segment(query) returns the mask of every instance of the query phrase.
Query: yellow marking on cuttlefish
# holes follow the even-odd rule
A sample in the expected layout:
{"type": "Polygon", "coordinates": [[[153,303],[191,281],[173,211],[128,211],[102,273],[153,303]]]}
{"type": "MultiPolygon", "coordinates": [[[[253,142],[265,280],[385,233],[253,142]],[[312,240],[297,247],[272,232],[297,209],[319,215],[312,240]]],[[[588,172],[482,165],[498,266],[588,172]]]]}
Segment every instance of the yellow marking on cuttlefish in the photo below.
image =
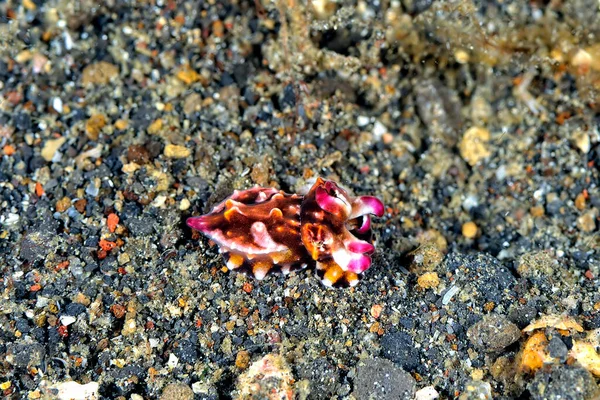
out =
{"type": "Polygon", "coordinates": [[[358,281],[359,281],[358,274],[355,274],[357,273],[347,271],[346,273],[345,271],[345,277],[350,287],[351,286],[355,286],[358,281]]]}
{"type": "Polygon", "coordinates": [[[242,265],[244,261],[244,257],[240,255],[236,254],[231,254],[227,262],[227,265],[229,269],[234,269],[238,268],[242,265]]]}
{"type": "Polygon", "coordinates": [[[281,210],[278,208],[273,208],[270,212],[270,217],[275,219],[279,219],[283,218],[283,214],[281,210]]]}
{"type": "Polygon", "coordinates": [[[258,261],[253,265],[252,270],[254,275],[258,280],[262,280],[266,275],[268,273],[272,266],[271,262],[270,262],[266,260],[260,260],[262,261],[258,261]]]}
{"type": "Polygon", "coordinates": [[[325,273],[323,278],[324,280],[328,280],[332,285],[336,283],[344,274],[344,272],[341,267],[336,264],[337,263],[331,262],[333,263],[328,263],[328,265],[325,273]]]}
{"type": "Polygon", "coordinates": [[[228,221],[230,221],[234,214],[235,215],[237,211],[237,209],[231,208],[229,209],[227,209],[224,213],[224,218],[228,221]]]}
{"type": "Polygon", "coordinates": [[[286,262],[287,262],[293,259],[293,254],[291,250],[287,250],[285,251],[277,252],[270,255],[271,258],[275,264],[280,264],[286,262]]]}

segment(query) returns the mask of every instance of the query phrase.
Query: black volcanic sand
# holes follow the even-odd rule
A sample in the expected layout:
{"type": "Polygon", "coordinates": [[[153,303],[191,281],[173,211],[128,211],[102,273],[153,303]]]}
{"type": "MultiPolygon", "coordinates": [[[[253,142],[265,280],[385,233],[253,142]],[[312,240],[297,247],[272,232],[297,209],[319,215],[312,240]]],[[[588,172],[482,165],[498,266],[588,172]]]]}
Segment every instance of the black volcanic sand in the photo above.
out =
{"type": "Polygon", "coordinates": [[[2,295],[0,306],[0,389],[8,399],[56,398],[59,385],[73,379],[104,399],[247,399],[241,390],[253,382],[257,399],[267,399],[268,386],[299,399],[403,399],[444,398],[597,399],[600,369],[574,355],[574,344],[586,337],[597,346],[600,323],[599,261],[600,90],[600,14],[597,1],[548,2],[312,1],[309,8],[300,0],[257,1],[90,0],[0,0],[0,256],[2,295]],[[203,213],[236,190],[259,184],[298,193],[317,176],[338,181],[356,195],[376,195],[387,205],[385,217],[373,220],[378,244],[372,267],[354,290],[334,290],[323,287],[311,269],[257,281],[225,270],[216,246],[185,226],[186,217],[203,213]],[[549,326],[541,329],[547,340],[536,354],[545,355],[546,365],[538,369],[521,354],[532,332],[521,330],[544,314],[577,321],[582,332],[549,326]],[[278,370],[268,383],[249,366],[269,353],[278,361],[278,370]]]}

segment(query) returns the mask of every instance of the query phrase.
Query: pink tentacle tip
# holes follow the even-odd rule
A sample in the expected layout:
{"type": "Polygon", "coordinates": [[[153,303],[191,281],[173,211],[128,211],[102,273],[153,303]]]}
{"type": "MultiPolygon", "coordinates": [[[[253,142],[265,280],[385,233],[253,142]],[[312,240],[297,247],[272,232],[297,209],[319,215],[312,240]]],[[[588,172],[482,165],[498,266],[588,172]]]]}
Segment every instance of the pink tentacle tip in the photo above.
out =
{"type": "Polygon", "coordinates": [[[356,229],[356,233],[363,234],[369,231],[371,227],[371,219],[369,215],[368,214],[363,216],[362,217],[362,224],[356,229]]]}
{"type": "Polygon", "coordinates": [[[201,232],[205,232],[209,231],[209,224],[207,220],[206,216],[200,216],[196,217],[191,217],[186,220],[186,224],[191,228],[197,230],[201,232]]]}
{"type": "Polygon", "coordinates": [[[361,196],[354,201],[352,205],[352,212],[349,218],[356,218],[356,217],[368,214],[373,214],[378,217],[382,217],[385,210],[383,202],[377,198],[373,196],[361,196]]]}
{"type": "Polygon", "coordinates": [[[350,242],[347,246],[348,251],[355,253],[371,254],[375,251],[375,247],[372,244],[365,241],[357,240],[353,240],[355,241],[350,242]]]}
{"type": "Polygon", "coordinates": [[[315,192],[315,199],[319,207],[324,210],[330,213],[337,215],[341,215],[345,216],[349,213],[351,209],[349,204],[342,198],[338,197],[337,186],[333,189],[331,185],[326,185],[332,182],[328,182],[322,187],[318,187],[315,192]]]}
{"type": "Polygon", "coordinates": [[[358,258],[353,259],[349,262],[347,267],[348,271],[360,274],[370,268],[371,264],[371,259],[369,256],[365,255],[358,258]]]}

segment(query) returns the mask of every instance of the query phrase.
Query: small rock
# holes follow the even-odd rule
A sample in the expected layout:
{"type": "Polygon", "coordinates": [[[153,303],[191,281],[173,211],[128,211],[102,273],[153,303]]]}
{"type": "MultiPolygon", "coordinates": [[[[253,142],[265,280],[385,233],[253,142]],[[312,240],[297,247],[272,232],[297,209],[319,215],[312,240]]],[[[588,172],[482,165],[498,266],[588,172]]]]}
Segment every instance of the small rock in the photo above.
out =
{"type": "Polygon", "coordinates": [[[319,19],[324,20],[330,17],[336,10],[338,6],[334,1],[328,0],[314,0],[309,4],[312,6],[312,10],[315,16],[319,19]]]}
{"type": "Polygon", "coordinates": [[[186,85],[190,85],[200,80],[202,76],[192,69],[188,67],[185,67],[176,73],[176,77],[186,85]]]}
{"type": "Polygon", "coordinates": [[[127,158],[128,162],[133,162],[140,165],[147,164],[150,160],[150,155],[148,150],[144,146],[140,145],[132,145],[128,147],[127,154],[127,158]]]}
{"type": "Polygon", "coordinates": [[[52,240],[52,234],[48,232],[36,231],[32,231],[25,236],[21,242],[20,257],[29,262],[35,262],[44,258],[51,249],[50,241],[52,240]]]}
{"type": "Polygon", "coordinates": [[[67,210],[71,205],[71,200],[67,197],[63,197],[63,198],[57,201],[55,207],[56,211],[61,212],[61,213],[67,210]]]}
{"type": "Polygon", "coordinates": [[[437,392],[433,386],[428,386],[418,390],[415,394],[415,400],[433,400],[438,398],[439,397],[439,393],[437,392]]]}
{"type": "Polygon", "coordinates": [[[327,399],[334,398],[336,393],[340,387],[340,376],[339,369],[324,358],[318,358],[313,361],[302,362],[298,364],[297,370],[298,378],[308,382],[310,389],[310,394],[309,399],[327,399]]]}
{"type": "Polygon", "coordinates": [[[65,381],[53,385],[49,387],[53,398],[61,400],[94,400],[99,399],[99,384],[96,382],[90,382],[83,385],[73,381],[65,381]]]}
{"type": "Polygon", "coordinates": [[[46,350],[44,346],[38,343],[36,343],[17,341],[16,343],[12,343],[7,345],[6,361],[18,367],[24,368],[41,365],[46,354],[46,350]]]}
{"type": "Polygon", "coordinates": [[[586,197],[583,193],[579,193],[576,197],[575,201],[574,203],[577,209],[581,211],[584,209],[585,209],[586,203],[586,197]]]}
{"type": "Polygon", "coordinates": [[[182,211],[186,211],[191,205],[190,201],[186,198],[185,198],[180,201],[179,209],[182,211]]]}
{"type": "Polygon", "coordinates": [[[553,336],[548,343],[547,349],[550,357],[556,358],[563,361],[566,360],[568,353],[568,349],[566,344],[561,340],[559,336],[553,336]]]}
{"type": "Polygon", "coordinates": [[[582,231],[588,233],[593,231],[596,229],[596,225],[595,221],[597,214],[597,210],[595,208],[585,213],[581,216],[577,218],[577,227],[582,231]]]}
{"type": "Polygon", "coordinates": [[[148,127],[147,129],[149,134],[158,134],[161,130],[163,126],[163,122],[162,119],[158,118],[159,119],[154,120],[148,127]]]}
{"type": "Polygon", "coordinates": [[[90,196],[92,197],[96,197],[99,193],[99,187],[97,187],[93,181],[86,186],[85,193],[90,196]]]}
{"type": "Polygon", "coordinates": [[[487,146],[490,139],[490,135],[489,131],[483,128],[476,127],[472,127],[464,133],[459,145],[460,153],[463,159],[473,166],[482,160],[492,155],[487,146]]]}
{"type": "Polygon", "coordinates": [[[138,217],[130,218],[124,223],[129,230],[133,236],[146,236],[151,235],[153,232],[154,234],[156,221],[152,216],[148,214],[143,215],[138,217]]]}
{"type": "Polygon", "coordinates": [[[196,112],[200,111],[202,103],[202,99],[199,94],[194,92],[190,94],[185,98],[183,108],[184,113],[189,116],[196,112]]]}
{"type": "Polygon", "coordinates": [[[440,281],[439,280],[438,274],[435,272],[427,272],[420,276],[419,277],[417,281],[418,284],[421,288],[426,289],[434,288],[438,286],[440,281]]]}
{"type": "MultiPolygon", "coordinates": [[[[75,208],[80,214],[84,214],[87,204],[87,200],[85,199],[79,199],[73,204],[75,208]]],[[[87,194],[87,189],[86,192],[87,194]]]]}
{"type": "Polygon", "coordinates": [[[387,360],[378,358],[369,358],[358,363],[354,385],[354,397],[358,399],[380,400],[405,399],[412,399],[416,390],[416,384],[415,380],[411,375],[387,360]]]}
{"type": "Polygon", "coordinates": [[[115,122],[114,127],[119,130],[123,130],[127,129],[128,125],[128,123],[127,121],[122,119],[119,119],[115,122]]]}
{"type": "Polygon", "coordinates": [[[191,388],[187,385],[183,383],[171,383],[165,387],[161,395],[160,400],[194,400],[194,393],[191,388]]]}
{"type": "Polygon", "coordinates": [[[184,158],[185,158],[191,155],[191,150],[183,146],[170,144],[166,146],[165,145],[164,154],[167,158],[179,159],[184,158]]]}
{"type": "Polygon", "coordinates": [[[419,233],[417,237],[418,242],[423,246],[430,244],[434,246],[441,252],[447,251],[448,247],[448,243],[446,239],[442,233],[437,230],[431,229],[419,233]]]}
{"type": "Polygon", "coordinates": [[[182,363],[194,364],[198,359],[198,349],[196,344],[189,340],[184,339],[184,340],[179,341],[173,351],[174,353],[182,363]]]}
{"type": "Polygon", "coordinates": [[[469,239],[473,239],[477,235],[478,229],[477,225],[474,222],[470,221],[465,223],[462,226],[462,235],[469,239]]]}
{"type": "Polygon", "coordinates": [[[238,394],[237,399],[267,399],[290,400],[294,399],[293,382],[293,377],[290,369],[282,356],[275,354],[268,354],[251,365],[247,371],[240,376],[236,386],[238,394]]]}
{"type": "Polygon", "coordinates": [[[588,371],[580,367],[564,365],[552,365],[551,367],[542,369],[537,372],[533,380],[527,387],[533,400],[594,400],[599,398],[600,394],[600,390],[593,377],[588,371]]]}
{"type": "Polygon", "coordinates": [[[518,327],[503,316],[494,314],[485,315],[482,320],[476,323],[468,329],[467,334],[472,344],[481,351],[490,352],[500,351],[518,340],[521,336],[521,332],[518,327]]]}
{"type": "Polygon", "coordinates": [[[67,315],[64,315],[60,317],[60,323],[65,326],[68,326],[72,324],[76,321],[76,317],[67,315]]]}
{"type": "Polygon", "coordinates": [[[572,140],[575,145],[583,154],[587,154],[590,150],[591,146],[590,145],[590,138],[588,132],[582,130],[578,130],[572,134],[572,140]]]}
{"type": "Polygon", "coordinates": [[[242,370],[244,370],[248,368],[250,360],[250,354],[246,351],[239,351],[237,354],[235,362],[236,367],[237,367],[242,370]]]}
{"type": "Polygon", "coordinates": [[[267,186],[269,181],[269,166],[264,162],[259,162],[254,165],[252,169],[250,174],[252,181],[260,186],[267,186]]]}
{"type": "Polygon", "coordinates": [[[86,308],[83,304],[75,302],[71,303],[69,303],[65,308],[63,314],[69,316],[77,316],[81,314],[86,312],[86,308]]]}
{"type": "Polygon", "coordinates": [[[218,400],[220,397],[217,388],[211,384],[198,381],[192,384],[192,389],[195,394],[199,396],[195,397],[201,400],[218,400]]]}
{"type": "Polygon", "coordinates": [[[127,336],[131,335],[135,333],[137,328],[135,318],[129,318],[125,320],[125,321],[121,332],[123,336],[127,336]]]}
{"type": "Polygon", "coordinates": [[[52,161],[56,153],[61,146],[65,143],[66,139],[65,137],[59,137],[61,138],[47,140],[44,145],[43,149],[41,151],[41,155],[44,160],[48,162],[52,161]]]}
{"type": "Polygon", "coordinates": [[[521,276],[529,279],[546,276],[550,276],[553,274],[554,270],[558,268],[558,262],[552,256],[550,252],[546,251],[537,251],[533,252],[527,253],[521,256],[518,262],[517,271],[521,276]]]}
{"type": "Polygon", "coordinates": [[[381,355],[401,367],[407,370],[412,370],[419,365],[419,356],[418,351],[415,347],[411,336],[403,332],[395,331],[384,334],[380,342],[381,348],[381,355]]]}
{"type": "Polygon", "coordinates": [[[130,255],[127,253],[120,253],[117,259],[119,263],[119,265],[123,265],[127,264],[130,260],[130,255]]]}
{"type": "Polygon", "coordinates": [[[97,140],[101,131],[106,125],[107,121],[105,116],[102,114],[93,114],[86,122],[85,128],[86,130],[86,134],[89,139],[95,141],[97,140]]]}
{"type": "Polygon", "coordinates": [[[85,67],[82,73],[81,82],[84,87],[91,84],[104,85],[109,83],[118,75],[119,71],[118,67],[114,65],[107,62],[102,61],[97,63],[92,64],[85,67]]]}
{"type": "Polygon", "coordinates": [[[459,398],[459,400],[492,400],[492,395],[491,386],[488,382],[480,381],[472,381],[465,384],[465,388],[463,392],[459,398]]]}
{"type": "Polygon", "coordinates": [[[433,241],[427,242],[420,246],[409,254],[413,258],[410,267],[412,272],[419,274],[420,273],[428,271],[433,271],[443,260],[444,254],[440,248],[433,241]]]}

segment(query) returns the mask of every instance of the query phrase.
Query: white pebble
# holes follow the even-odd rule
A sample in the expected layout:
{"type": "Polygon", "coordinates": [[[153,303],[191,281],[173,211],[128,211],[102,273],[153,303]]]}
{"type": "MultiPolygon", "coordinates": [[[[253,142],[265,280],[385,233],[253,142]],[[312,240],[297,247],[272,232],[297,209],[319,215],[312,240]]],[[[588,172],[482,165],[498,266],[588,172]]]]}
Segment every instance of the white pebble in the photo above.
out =
{"type": "Polygon", "coordinates": [[[175,368],[178,364],[179,359],[178,358],[178,357],[174,355],[176,354],[170,353],[169,358],[167,364],[169,368],[175,368]]]}
{"type": "Polygon", "coordinates": [[[43,308],[47,306],[49,303],[49,298],[42,296],[38,296],[37,299],[35,307],[39,309],[39,308],[43,308]]]}
{"type": "Polygon", "coordinates": [[[158,208],[163,208],[167,199],[167,196],[163,195],[160,195],[156,197],[156,199],[152,202],[152,206],[158,208]]]}
{"type": "Polygon", "coordinates": [[[496,178],[496,180],[501,181],[507,176],[507,172],[506,167],[505,165],[502,165],[498,167],[495,174],[496,178]]]}
{"type": "Polygon", "coordinates": [[[191,205],[189,200],[186,198],[185,198],[181,200],[179,208],[181,211],[185,211],[185,210],[189,209],[190,205],[191,205]]]}
{"type": "Polygon", "coordinates": [[[439,393],[437,392],[433,386],[428,386],[421,389],[415,393],[415,400],[431,400],[435,399],[439,397],[439,393]]]}
{"type": "Polygon", "coordinates": [[[2,216],[0,219],[1,224],[7,226],[13,225],[17,223],[19,220],[19,214],[9,213],[7,217],[2,216]]]}
{"type": "Polygon", "coordinates": [[[460,288],[456,286],[452,286],[444,295],[442,299],[442,304],[445,305],[446,305],[451,301],[452,297],[460,291],[460,288]]]}
{"type": "Polygon", "coordinates": [[[96,187],[93,182],[90,182],[85,191],[87,195],[94,197],[98,195],[99,193],[99,188],[96,187]]]}
{"type": "Polygon", "coordinates": [[[62,325],[67,326],[68,326],[75,322],[76,320],[77,319],[73,316],[64,315],[60,317],[60,321],[62,325]]]}
{"type": "Polygon", "coordinates": [[[52,105],[53,109],[57,111],[58,113],[62,113],[63,111],[63,103],[61,98],[57,97],[55,97],[54,99],[53,97],[52,105]]]}
{"type": "Polygon", "coordinates": [[[384,134],[388,131],[386,127],[381,122],[377,121],[376,121],[373,128],[373,134],[376,139],[380,139],[383,135],[384,134]]]}
{"type": "Polygon", "coordinates": [[[477,196],[473,194],[469,194],[463,201],[462,206],[465,211],[469,211],[473,208],[477,206],[478,206],[478,200],[477,196]]]}
{"type": "Polygon", "coordinates": [[[54,394],[58,400],[90,400],[99,398],[98,390],[100,385],[96,382],[90,382],[84,385],[82,385],[74,381],[67,381],[56,384],[50,387],[56,390],[59,392],[54,394]]]}
{"type": "Polygon", "coordinates": [[[369,124],[370,120],[369,117],[365,116],[358,116],[357,119],[357,124],[359,127],[363,127],[369,124]]]}

